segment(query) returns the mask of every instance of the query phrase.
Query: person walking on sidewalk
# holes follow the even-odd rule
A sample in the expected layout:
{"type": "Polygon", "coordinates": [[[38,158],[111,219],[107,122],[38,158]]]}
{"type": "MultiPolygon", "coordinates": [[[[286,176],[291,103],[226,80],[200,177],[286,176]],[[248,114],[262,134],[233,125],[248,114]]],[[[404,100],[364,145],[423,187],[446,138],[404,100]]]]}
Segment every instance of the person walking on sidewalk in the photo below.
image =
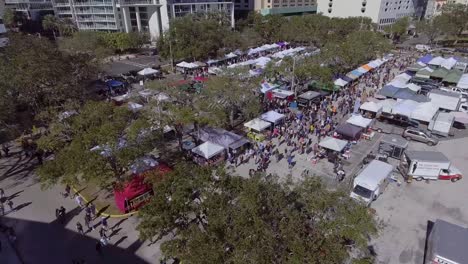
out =
{"type": "Polygon", "coordinates": [[[93,230],[94,230],[94,226],[93,228],[91,221],[91,217],[89,215],[85,215],[85,220],[84,218],[85,224],[86,228],[87,226],[88,231],[93,230]]]}
{"type": "Polygon", "coordinates": [[[14,206],[14,204],[12,200],[8,200],[7,204],[8,204],[9,207],[11,212],[15,211],[14,210],[13,204],[14,206]]]}
{"type": "Polygon", "coordinates": [[[0,188],[0,199],[3,199],[5,197],[5,193],[3,188],[0,188]]]}
{"type": "Polygon", "coordinates": [[[75,200],[80,207],[81,208],[85,207],[84,206],[84,201],[82,197],[77,193],[75,199],[75,200]]]}
{"type": "Polygon", "coordinates": [[[101,224],[104,229],[107,230],[108,228],[108,226],[107,217],[105,217],[103,216],[101,220],[101,224]]]}
{"type": "Polygon", "coordinates": [[[3,216],[5,215],[5,210],[4,205],[1,201],[0,204],[0,215],[3,216]]]}
{"type": "Polygon", "coordinates": [[[76,223],[77,231],[82,235],[84,235],[84,232],[83,227],[80,222],[78,222],[76,223]]]}

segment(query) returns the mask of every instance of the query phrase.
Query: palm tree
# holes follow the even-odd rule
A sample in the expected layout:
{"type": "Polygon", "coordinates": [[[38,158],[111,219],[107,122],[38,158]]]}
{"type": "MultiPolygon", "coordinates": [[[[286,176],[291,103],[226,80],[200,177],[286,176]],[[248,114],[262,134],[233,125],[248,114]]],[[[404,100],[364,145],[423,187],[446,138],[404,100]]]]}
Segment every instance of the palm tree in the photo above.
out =
{"type": "Polygon", "coordinates": [[[44,17],[42,21],[42,25],[45,30],[51,30],[54,36],[54,39],[56,39],[56,31],[59,31],[60,22],[58,18],[53,15],[51,15],[49,14],[44,17]]]}

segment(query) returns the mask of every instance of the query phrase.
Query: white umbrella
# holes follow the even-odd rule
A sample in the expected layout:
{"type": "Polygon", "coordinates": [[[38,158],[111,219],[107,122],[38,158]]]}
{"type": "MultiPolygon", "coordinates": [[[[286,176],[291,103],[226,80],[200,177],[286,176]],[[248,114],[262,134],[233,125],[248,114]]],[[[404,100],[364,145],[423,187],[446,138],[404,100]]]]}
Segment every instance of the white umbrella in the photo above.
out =
{"type": "Polygon", "coordinates": [[[138,72],[138,74],[143,76],[148,75],[150,75],[158,73],[160,71],[150,68],[144,68],[144,69],[138,72]]]}

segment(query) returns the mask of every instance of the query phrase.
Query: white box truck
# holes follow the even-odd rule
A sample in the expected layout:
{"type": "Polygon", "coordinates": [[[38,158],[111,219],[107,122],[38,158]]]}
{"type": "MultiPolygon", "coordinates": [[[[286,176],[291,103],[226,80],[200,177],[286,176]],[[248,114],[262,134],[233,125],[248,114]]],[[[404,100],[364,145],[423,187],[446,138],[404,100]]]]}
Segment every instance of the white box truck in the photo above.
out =
{"type": "Polygon", "coordinates": [[[427,151],[406,151],[403,155],[400,161],[398,168],[402,175],[409,181],[415,179],[419,181],[425,179],[437,180],[444,170],[449,170],[451,165],[450,160],[443,154],[439,152],[427,151]]]}
{"type": "Polygon", "coordinates": [[[353,185],[353,189],[350,195],[351,198],[364,202],[366,205],[370,205],[372,201],[376,200],[378,196],[382,193],[388,183],[389,178],[393,172],[393,166],[387,163],[377,160],[373,160],[362,170],[354,180],[353,185]]]}
{"type": "Polygon", "coordinates": [[[428,235],[427,242],[427,247],[425,264],[464,264],[468,263],[468,252],[467,248],[468,244],[468,229],[457,225],[452,224],[442,220],[437,219],[432,227],[432,229],[428,235]]]}

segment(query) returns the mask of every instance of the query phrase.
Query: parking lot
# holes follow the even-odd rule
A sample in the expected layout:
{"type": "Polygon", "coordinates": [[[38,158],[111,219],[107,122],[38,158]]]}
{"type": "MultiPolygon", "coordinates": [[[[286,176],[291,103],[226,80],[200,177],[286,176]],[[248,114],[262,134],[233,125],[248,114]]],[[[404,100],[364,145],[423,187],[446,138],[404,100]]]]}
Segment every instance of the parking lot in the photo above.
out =
{"type": "MultiPolygon", "coordinates": [[[[385,191],[371,207],[376,210],[376,216],[382,223],[380,235],[372,244],[377,255],[378,263],[423,263],[426,234],[428,221],[433,221],[439,218],[452,223],[468,227],[468,191],[468,182],[466,178],[454,183],[447,181],[439,181],[403,183],[399,186],[395,183],[391,183],[385,191]]],[[[449,138],[440,142],[437,146],[431,147],[420,143],[410,142],[408,149],[413,150],[422,150],[439,151],[445,154],[452,162],[466,177],[468,173],[468,151],[464,148],[468,143],[468,138],[459,136],[466,131],[458,131],[454,138],[449,138]]],[[[397,164],[397,160],[391,160],[392,164],[397,164]]]]}

